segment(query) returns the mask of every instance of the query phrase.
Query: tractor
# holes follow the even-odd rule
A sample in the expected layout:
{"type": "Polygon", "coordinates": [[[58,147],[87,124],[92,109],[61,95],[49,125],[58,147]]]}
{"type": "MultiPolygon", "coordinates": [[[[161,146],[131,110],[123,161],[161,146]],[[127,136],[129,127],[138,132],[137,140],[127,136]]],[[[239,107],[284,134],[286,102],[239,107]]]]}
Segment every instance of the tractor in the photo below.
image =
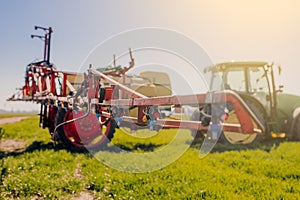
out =
{"type": "MultiPolygon", "coordinates": [[[[283,93],[283,86],[281,85],[277,87],[276,84],[275,75],[280,75],[281,71],[280,65],[270,64],[266,62],[224,62],[205,68],[203,73],[211,73],[210,90],[221,90],[233,92],[240,96],[264,127],[264,132],[261,134],[245,134],[223,131],[219,139],[220,142],[232,144],[247,144],[259,142],[276,137],[284,137],[290,140],[300,140],[300,96],[283,93]],[[223,82],[217,81],[217,77],[220,77],[223,82]]],[[[237,111],[234,110],[230,104],[226,104],[229,111],[229,117],[228,121],[232,122],[236,121],[235,116],[237,111]]],[[[200,111],[200,119],[206,118],[202,116],[200,111]]]]}

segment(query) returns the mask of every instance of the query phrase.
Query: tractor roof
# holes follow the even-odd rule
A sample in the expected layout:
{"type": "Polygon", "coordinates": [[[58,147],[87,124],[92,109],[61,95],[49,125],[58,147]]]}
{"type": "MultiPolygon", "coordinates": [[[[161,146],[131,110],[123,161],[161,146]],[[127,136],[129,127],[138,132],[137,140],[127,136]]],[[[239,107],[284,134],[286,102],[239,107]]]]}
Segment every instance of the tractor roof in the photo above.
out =
{"type": "Polygon", "coordinates": [[[211,71],[218,71],[223,70],[230,67],[260,67],[268,64],[267,62],[253,61],[241,61],[237,62],[231,61],[233,62],[225,62],[219,63],[215,65],[207,67],[204,70],[205,73],[211,71]]]}

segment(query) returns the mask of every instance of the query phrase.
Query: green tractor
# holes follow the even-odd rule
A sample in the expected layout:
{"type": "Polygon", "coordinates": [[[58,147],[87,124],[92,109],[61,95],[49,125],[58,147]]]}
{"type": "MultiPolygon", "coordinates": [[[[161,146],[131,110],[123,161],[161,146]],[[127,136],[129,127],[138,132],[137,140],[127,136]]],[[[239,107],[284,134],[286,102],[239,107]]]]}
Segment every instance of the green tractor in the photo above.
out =
{"type": "MultiPolygon", "coordinates": [[[[230,132],[223,132],[220,137],[221,142],[233,144],[247,144],[261,141],[275,137],[285,137],[290,140],[300,140],[300,96],[288,94],[284,94],[282,90],[283,86],[276,87],[275,82],[275,71],[281,72],[281,67],[277,65],[271,64],[264,62],[226,62],[205,68],[205,73],[211,72],[211,81],[210,86],[211,90],[229,90],[237,93],[245,102],[258,119],[264,126],[265,130],[263,134],[245,134],[230,132]],[[224,83],[220,83],[220,78],[221,77],[224,83]]],[[[229,104],[228,108],[230,112],[231,119],[228,120],[234,120],[234,111],[229,104]]]]}

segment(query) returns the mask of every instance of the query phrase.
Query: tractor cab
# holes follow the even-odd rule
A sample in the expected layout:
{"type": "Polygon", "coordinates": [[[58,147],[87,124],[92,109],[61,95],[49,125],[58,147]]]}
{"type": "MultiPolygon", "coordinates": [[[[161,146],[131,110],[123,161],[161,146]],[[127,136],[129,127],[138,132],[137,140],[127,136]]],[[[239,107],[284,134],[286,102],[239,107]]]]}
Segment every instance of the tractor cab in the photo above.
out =
{"type": "MultiPolygon", "coordinates": [[[[246,101],[250,101],[263,107],[267,115],[268,116],[277,115],[276,111],[277,109],[277,103],[276,90],[274,78],[274,65],[270,65],[265,62],[227,62],[225,63],[221,63],[211,67],[206,68],[205,72],[212,72],[210,87],[211,90],[231,90],[237,93],[246,101]],[[217,81],[215,81],[220,79],[224,82],[217,81]]],[[[279,71],[280,69],[279,65],[278,67],[279,71]]]]}
{"type": "MultiPolygon", "coordinates": [[[[204,73],[211,73],[210,91],[230,90],[237,93],[243,100],[259,120],[264,126],[265,132],[262,137],[256,136],[255,140],[259,141],[264,138],[269,138],[273,135],[270,133],[279,133],[286,132],[287,122],[289,116],[294,108],[288,109],[284,109],[285,105],[283,100],[287,100],[286,95],[282,95],[282,87],[276,88],[275,83],[274,71],[278,69],[279,75],[281,71],[280,67],[273,64],[270,65],[266,62],[227,62],[223,63],[220,63],[210,67],[205,68],[204,73]]],[[[227,136],[227,140],[230,140],[231,136],[227,136]]],[[[227,105],[230,111],[231,105],[227,105]]],[[[235,140],[230,143],[237,143],[235,140]]]]}

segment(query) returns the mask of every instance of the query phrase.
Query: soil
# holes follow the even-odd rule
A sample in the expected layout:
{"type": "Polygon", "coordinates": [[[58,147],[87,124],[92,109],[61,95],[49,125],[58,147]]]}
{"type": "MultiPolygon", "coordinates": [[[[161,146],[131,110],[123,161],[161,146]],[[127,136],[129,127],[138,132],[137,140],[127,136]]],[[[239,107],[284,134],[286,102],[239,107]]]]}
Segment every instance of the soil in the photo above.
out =
{"type": "MultiPolygon", "coordinates": [[[[26,142],[22,141],[20,141],[12,139],[9,139],[5,140],[1,140],[0,143],[0,148],[2,151],[9,152],[14,152],[18,151],[23,150],[26,148],[26,142]]],[[[21,116],[23,117],[18,117],[4,118],[0,119],[0,125],[14,123],[21,121],[21,120],[29,118],[28,116],[21,116]]]]}
{"type": "Polygon", "coordinates": [[[6,139],[8,140],[4,140],[0,141],[0,149],[6,152],[14,152],[18,151],[23,150],[26,148],[26,142],[22,141],[18,141],[13,139],[6,139]]]}
{"type": "Polygon", "coordinates": [[[92,194],[86,191],[82,191],[79,195],[80,196],[74,197],[73,196],[72,200],[92,200],[96,199],[92,194]]]}
{"type": "MultiPolygon", "coordinates": [[[[72,200],[93,200],[97,199],[93,194],[88,191],[84,190],[83,192],[82,190],[78,196],[77,195],[72,198],[72,200]]],[[[82,175],[76,170],[75,172],[75,176],[79,179],[81,179],[82,175]]]]}
{"type": "Polygon", "coordinates": [[[0,125],[7,124],[15,123],[21,121],[21,120],[29,118],[28,116],[23,116],[21,117],[17,117],[3,118],[0,119],[0,125]]]}
{"type": "MultiPolygon", "coordinates": [[[[81,192],[80,193],[79,195],[72,198],[72,200],[93,200],[97,199],[93,194],[85,190],[81,192]]],[[[81,168],[79,163],[78,162],[75,170],[74,175],[74,176],[78,178],[80,180],[82,179],[81,168]]]]}

